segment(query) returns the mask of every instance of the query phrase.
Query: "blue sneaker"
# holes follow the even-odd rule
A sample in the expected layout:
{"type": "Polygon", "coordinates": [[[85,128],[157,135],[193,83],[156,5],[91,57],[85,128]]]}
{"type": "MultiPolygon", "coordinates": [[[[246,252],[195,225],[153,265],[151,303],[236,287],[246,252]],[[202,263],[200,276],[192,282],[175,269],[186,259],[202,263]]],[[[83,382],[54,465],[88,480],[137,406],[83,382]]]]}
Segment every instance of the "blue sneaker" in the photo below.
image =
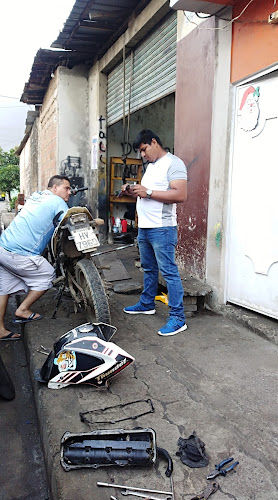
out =
{"type": "Polygon", "coordinates": [[[146,314],[148,315],[155,314],[155,309],[149,309],[143,305],[139,302],[133,306],[129,306],[123,309],[125,313],[132,314],[146,314]]]}
{"type": "Polygon", "coordinates": [[[182,319],[182,320],[176,317],[170,317],[165,325],[158,331],[158,335],[165,336],[169,336],[174,335],[183,331],[187,329],[187,324],[186,326],[185,320],[182,319]]]}

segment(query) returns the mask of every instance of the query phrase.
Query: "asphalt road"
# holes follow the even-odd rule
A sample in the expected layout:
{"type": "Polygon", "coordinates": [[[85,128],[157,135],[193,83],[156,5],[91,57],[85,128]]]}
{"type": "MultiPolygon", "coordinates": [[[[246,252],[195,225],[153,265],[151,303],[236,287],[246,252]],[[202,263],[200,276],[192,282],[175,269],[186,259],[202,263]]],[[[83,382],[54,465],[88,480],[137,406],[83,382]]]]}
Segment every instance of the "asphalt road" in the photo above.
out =
{"type": "MultiPolygon", "coordinates": [[[[1,452],[0,469],[0,500],[48,500],[49,496],[46,478],[45,467],[38,427],[38,423],[33,394],[25,352],[24,343],[20,341],[1,342],[0,341],[0,355],[11,378],[15,389],[15,398],[10,402],[0,397],[0,448],[1,452]]],[[[11,320],[16,306],[15,298],[9,300],[7,314],[8,322],[6,326],[14,331],[20,332],[19,327],[15,330],[11,320]]],[[[2,228],[1,219],[1,212],[7,210],[7,203],[3,201],[0,205],[0,233],[2,228]]]]}
{"type": "MultiPolygon", "coordinates": [[[[2,459],[0,463],[0,479],[1,491],[0,496],[1,500],[47,500],[49,497],[46,479],[45,469],[38,427],[37,415],[35,409],[33,392],[26,359],[23,341],[10,341],[8,342],[0,342],[0,352],[2,359],[15,387],[15,397],[11,402],[0,398],[0,446],[2,459]]],[[[9,320],[13,315],[16,305],[14,299],[10,299],[8,309],[9,320]]],[[[12,329],[11,321],[6,325],[12,329]]]]}

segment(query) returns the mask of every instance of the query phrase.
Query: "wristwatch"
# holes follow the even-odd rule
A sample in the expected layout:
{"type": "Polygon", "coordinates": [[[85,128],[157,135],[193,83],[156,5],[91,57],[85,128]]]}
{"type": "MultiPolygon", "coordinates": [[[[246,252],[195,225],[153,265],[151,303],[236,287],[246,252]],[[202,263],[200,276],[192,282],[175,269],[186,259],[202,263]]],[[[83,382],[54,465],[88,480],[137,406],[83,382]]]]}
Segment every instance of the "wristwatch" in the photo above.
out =
{"type": "Polygon", "coordinates": [[[147,189],[146,192],[147,198],[150,199],[153,191],[151,189],[147,189]]]}

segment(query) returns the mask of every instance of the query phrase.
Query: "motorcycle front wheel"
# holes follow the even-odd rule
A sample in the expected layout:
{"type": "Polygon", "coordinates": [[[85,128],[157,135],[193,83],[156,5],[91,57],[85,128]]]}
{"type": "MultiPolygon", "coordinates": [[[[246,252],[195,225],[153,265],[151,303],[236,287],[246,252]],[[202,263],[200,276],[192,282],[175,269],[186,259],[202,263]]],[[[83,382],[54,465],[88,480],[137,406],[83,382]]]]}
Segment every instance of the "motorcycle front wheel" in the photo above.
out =
{"type": "Polygon", "coordinates": [[[77,282],[82,288],[86,298],[87,306],[86,310],[89,322],[101,322],[111,324],[110,310],[108,300],[102,280],[96,267],[92,261],[88,259],[83,259],[78,261],[75,268],[75,273],[77,282]]]}

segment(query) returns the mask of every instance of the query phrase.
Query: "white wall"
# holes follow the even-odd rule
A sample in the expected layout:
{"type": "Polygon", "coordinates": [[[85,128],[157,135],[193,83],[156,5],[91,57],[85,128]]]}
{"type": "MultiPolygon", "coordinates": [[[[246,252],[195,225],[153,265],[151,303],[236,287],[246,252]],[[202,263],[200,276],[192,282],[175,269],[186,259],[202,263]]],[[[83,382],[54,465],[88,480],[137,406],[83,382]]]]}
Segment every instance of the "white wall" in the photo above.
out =
{"type": "Polygon", "coordinates": [[[20,193],[24,193],[26,198],[30,195],[29,191],[29,187],[30,181],[29,177],[30,167],[29,169],[30,163],[30,137],[29,137],[20,155],[19,168],[20,166],[20,193]]]}
{"type": "Polygon", "coordinates": [[[88,103],[89,99],[88,94],[88,71],[86,67],[81,66],[77,66],[72,69],[61,67],[58,68],[58,93],[57,97],[58,107],[58,132],[57,171],[59,171],[62,162],[69,156],[81,157],[81,170],[80,174],[84,177],[86,186],[89,181],[88,169],[90,157],[89,152],[89,122],[88,103]]]}
{"type": "MultiPolygon", "coordinates": [[[[211,305],[214,307],[225,302],[225,275],[226,253],[225,238],[227,223],[227,207],[229,196],[229,150],[230,144],[229,139],[231,119],[230,101],[231,97],[230,72],[231,46],[231,25],[229,29],[221,30],[217,30],[218,38],[216,50],[217,58],[217,64],[215,70],[215,81],[213,107],[211,157],[209,197],[207,243],[206,268],[207,282],[212,286],[214,292],[211,297],[211,305]]],[[[220,28],[227,24],[227,21],[218,20],[218,27],[220,28]]]]}

